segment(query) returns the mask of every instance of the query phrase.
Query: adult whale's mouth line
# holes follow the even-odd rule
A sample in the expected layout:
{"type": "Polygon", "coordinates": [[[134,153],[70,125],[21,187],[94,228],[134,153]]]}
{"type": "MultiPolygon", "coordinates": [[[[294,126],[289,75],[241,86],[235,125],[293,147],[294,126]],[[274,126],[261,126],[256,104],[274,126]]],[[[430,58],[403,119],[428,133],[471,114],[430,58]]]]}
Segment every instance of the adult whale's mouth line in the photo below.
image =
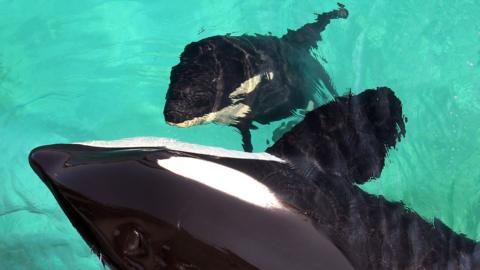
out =
{"type": "MultiPolygon", "coordinates": [[[[85,216],[72,206],[72,204],[59,191],[54,188],[50,188],[51,191],[66,215],[70,220],[72,225],[76,228],[79,233],[85,240],[88,245],[91,249],[98,257],[103,265],[108,265],[114,269],[118,268],[116,261],[121,260],[113,254],[109,254],[109,249],[102,248],[102,243],[98,240],[104,238],[101,236],[88,228],[92,226],[86,221],[88,220],[85,216]],[[115,260],[111,258],[117,258],[115,260]]],[[[71,196],[79,197],[80,196],[71,192],[71,196]]],[[[62,192],[66,193],[69,191],[64,191],[62,192]]]]}
{"type": "MultiPolygon", "coordinates": [[[[32,151],[29,158],[29,163],[34,171],[46,185],[71,223],[86,242],[91,249],[98,257],[103,265],[107,264],[113,268],[111,269],[119,269],[117,263],[112,258],[116,256],[113,254],[109,254],[108,249],[103,248],[99,240],[102,236],[95,233],[95,231],[89,229],[88,219],[75,209],[72,204],[64,195],[80,198],[80,195],[66,189],[53,178],[45,171],[41,161],[43,157],[38,158],[38,154],[44,151],[41,147],[32,151]]],[[[69,161],[65,160],[65,164],[69,161]]]]}

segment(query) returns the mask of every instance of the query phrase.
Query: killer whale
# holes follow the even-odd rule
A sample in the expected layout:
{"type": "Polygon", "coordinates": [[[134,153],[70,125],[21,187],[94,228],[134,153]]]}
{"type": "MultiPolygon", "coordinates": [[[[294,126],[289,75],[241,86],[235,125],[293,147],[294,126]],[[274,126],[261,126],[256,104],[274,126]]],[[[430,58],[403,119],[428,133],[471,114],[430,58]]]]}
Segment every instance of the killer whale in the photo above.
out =
{"type": "Polygon", "coordinates": [[[348,12],[343,5],[339,4],[339,9],[317,15],[316,22],[306,24],[295,31],[290,30],[282,37],[270,35],[213,36],[188,44],[180,56],[180,63],[172,68],[169,87],[166,94],[166,101],[164,109],[164,116],[167,123],[181,127],[185,127],[212,122],[236,127],[242,135],[243,147],[245,151],[252,152],[250,129],[256,128],[253,123],[267,124],[291,116],[293,111],[307,108],[309,104],[319,105],[329,99],[338,95],[329,76],[323,66],[311,55],[310,50],[315,47],[321,38],[320,34],[333,19],[347,18],[348,12]]]}
{"type": "MultiPolygon", "coordinates": [[[[198,181],[183,176],[182,172],[188,171],[208,173],[213,167],[230,167],[217,164],[216,159],[233,159],[228,157],[206,156],[188,152],[179,152],[165,148],[97,148],[81,145],[57,145],[35,150],[32,154],[32,163],[52,191],[72,223],[103,261],[114,269],[316,269],[326,266],[330,269],[353,269],[341,252],[300,213],[289,209],[267,190],[249,184],[247,196],[257,192],[264,196],[251,199],[222,192],[198,181]],[[175,158],[192,159],[201,162],[202,169],[186,167],[179,172],[168,162],[175,163],[175,158]],[[68,163],[68,170],[63,167],[64,163],[68,163]]],[[[241,159],[250,162],[282,163],[270,160],[241,159]]],[[[222,178],[235,188],[231,173],[222,178]]],[[[233,170],[240,174],[245,174],[238,170],[233,170]]]]}
{"type": "Polygon", "coordinates": [[[476,269],[480,266],[478,244],[474,241],[454,232],[439,220],[429,223],[400,203],[390,202],[381,197],[368,194],[355,185],[379,176],[383,168],[386,154],[406,133],[400,101],[388,87],[364,91],[360,94],[341,97],[307,114],[304,120],[288,132],[263,154],[253,154],[221,150],[222,154],[216,154],[214,147],[202,152],[201,146],[184,144],[179,146],[168,140],[154,139],[129,141],[43,146],[32,151],[29,158],[31,166],[50,189],[69,219],[86,241],[108,265],[116,269],[225,269],[476,269]],[[223,181],[248,187],[245,192],[223,189],[223,181]],[[192,167],[185,161],[194,161],[196,167],[192,167]]]}

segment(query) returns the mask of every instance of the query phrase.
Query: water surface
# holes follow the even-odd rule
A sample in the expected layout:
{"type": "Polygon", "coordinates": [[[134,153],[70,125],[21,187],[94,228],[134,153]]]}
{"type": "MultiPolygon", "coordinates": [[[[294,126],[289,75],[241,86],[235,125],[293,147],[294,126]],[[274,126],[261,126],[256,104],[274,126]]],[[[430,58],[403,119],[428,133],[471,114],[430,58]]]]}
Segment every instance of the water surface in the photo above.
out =
{"type": "MultiPolygon", "coordinates": [[[[170,68],[178,62],[178,55],[189,42],[216,34],[269,33],[282,36],[288,28],[296,28],[314,19],[313,13],[330,10],[336,7],[336,1],[305,0],[179,1],[14,1],[0,0],[0,176],[0,269],[102,269],[101,265],[68,221],[48,190],[28,166],[27,155],[32,148],[42,144],[111,139],[138,136],[170,137],[190,142],[241,150],[240,136],[233,128],[211,125],[182,129],[166,126],[162,114],[165,92],[168,86],[170,68]]],[[[339,91],[357,93],[367,88],[387,86],[395,90],[404,105],[404,112],[408,118],[407,135],[389,155],[382,177],[364,185],[365,190],[403,203],[427,219],[439,218],[455,230],[480,241],[480,215],[477,210],[480,203],[480,45],[480,6],[474,1],[378,1],[344,1],[350,12],[349,19],[332,22],[324,34],[318,50],[314,52],[324,63],[339,91]]],[[[264,149],[278,123],[254,131],[253,140],[255,150],[264,149]]]]}

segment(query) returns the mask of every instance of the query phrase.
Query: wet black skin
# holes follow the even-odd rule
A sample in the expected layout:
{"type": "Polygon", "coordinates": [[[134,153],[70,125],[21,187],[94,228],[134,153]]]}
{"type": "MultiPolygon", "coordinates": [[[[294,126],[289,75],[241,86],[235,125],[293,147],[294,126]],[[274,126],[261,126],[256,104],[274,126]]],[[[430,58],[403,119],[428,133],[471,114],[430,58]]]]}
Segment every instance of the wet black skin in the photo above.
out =
{"type": "Polygon", "coordinates": [[[209,156],[169,150],[165,148],[146,148],[112,149],[72,145],[54,145],[37,148],[30,154],[30,162],[35,171],[49,187],[70,220],[90,246],[114,269],[303,269],[350,269],[379,269],[480,269],[480,256],[476,242],[454,232],[439,220],[431,224],[399,203],[389,202],[382,197],[368,194],[355,185],[380,176],[388,149],[395,147],[406,131],[400,101],[388,87],[368,90],[358,95],[341,97],[307,114],[304,120],[278,140],[267,152],[284,159],[287,163],[209,156]],[[159,167],[155,161],[171,156],[187,156],[216,162],[243,172],[257,179],[271,189],[290,211],[280,212],[254,206],[178,176],[159,167]]]}
{"type": "Polygon", "coordinates": [[[251,111],[245,116],[237,119],[237,123],[219,123],[234,126],[241,132],[244,151],[252,152],[250,129],[255,127],[252,122],[266,124],[291,116],[293,111],[300,109],[305,109],[310,101],[318,105],[338,95],[329,76],[322,65],[311,55],[310,49],[315,48],[321,38],[320,34],[333,19],[345,18],[349,15],[343,5],[339,5],[339,9],[325,13],[319,14],[316,21],[305,25],[295,31],[289,30],[282,38],[270,35],[213,36],[187,45],[180,57],[180,63],[172,68],[164,112],[165,120],[171,124],[176,124],[220,110],[231,105],[241,103],[249,106],[251,111]],[[262,80],[255,90],[249,94],[239,97],[241,100],[233,100],[228,96],[245,81],[258,74],[262,75],[262,80]],[[273,78],[267,77],[268,72],[273,72],[273,78]]]}
{"type": "MultiPolygon", "coordinates": [[[[33,151],[30,158],[32,166],[49,187],[72,223],[105,263],[115,269],[263,269],[267,270],[316,269],[323,267],[330,269],[353,269],[339,250],[302,214],[293,209],[284,211],[261,208],[222,193],[161,168],[155,161],[173,156],[195,157],[218,162],[251,165],[253,160],[239,160],[199,155],[158,148],[110,149],[73,145],[53,145],[39,148],[33,151]]],[[[253,161],[258,166],[268,169],[272,167],[267,161],[253,161]]]]}

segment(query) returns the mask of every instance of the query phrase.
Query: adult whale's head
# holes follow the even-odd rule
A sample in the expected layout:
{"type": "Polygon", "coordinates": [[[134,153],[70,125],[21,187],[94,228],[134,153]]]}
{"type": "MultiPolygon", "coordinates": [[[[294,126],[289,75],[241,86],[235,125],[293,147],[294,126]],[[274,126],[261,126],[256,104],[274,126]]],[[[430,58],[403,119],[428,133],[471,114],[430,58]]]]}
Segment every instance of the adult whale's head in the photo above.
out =
{"type": "Polygon", "coordinates": [[[96,147],[84,145],[53,145],[36,148],[30,155],[30,163],[35,171],[49,188],[74,226],[103,262],[115,269],[197,269],[214,270],[221,269],[264,270],[317,269],[326,265],[328,269],[352,269],[346,257],[305,216],[286,204],[275,191],[259,181],[263,177],[246,172],[240,168],[257,166],[257,170],[271,175],[271,169],[289,168],[284,161],[269,154],[246,154],[236,151],[212,151],[197,145],[185,145],[189,152],[179,151],[171,141],[158,139],[151,144],[140,138],[140,147],[127,140],[115,143],[126,148],[96,147]],[[200,152],[208,151],[210,155],[196,154],[194,148],[202,148],[200,152]],[[169,147],[161,146],[165,141],[169,147]]]}
{"type": "Polygon", "coordinates": [[[216,122],[224,124],[234,124],[248,113],[251,108],[244,103],[240,102],[242,98],[255,90],[263,79],[271,79],[273,66],[272,60],[256,51],[254,45],[248,42],[248,37],[214,36],[187,45],[180,57],[180,63],[172,68],[169,87],[167,91],[164,112],[165,119],[169,124],[181,127],[187,127],[209,122],[216,122]]]}
{"type": "MultiPolygon", "coordinates": [[[[161,167],[158,162],[175,155],[173,151],[162,147],[156,148],[135,147],[127,149],[90,147],[83,145],[54,145],[36,148],[30,155],[30,162],[34,170],[49,188],[74,226],[102,261],[114,269],[256,269],[235,254],[212,245],[197,237],[215,233],[215,224],[209,229],[209,223],[222,217],[222,213],[214,213],[219,210],[242,210],[246,205],[231,200],[195,182],[187,181],[181,176],[161,167]],[[227,205],[219,208],[211,205],[220,201],[227,205]]],[[[226,237],[225,232],[219,234],[226,237]]]]}

